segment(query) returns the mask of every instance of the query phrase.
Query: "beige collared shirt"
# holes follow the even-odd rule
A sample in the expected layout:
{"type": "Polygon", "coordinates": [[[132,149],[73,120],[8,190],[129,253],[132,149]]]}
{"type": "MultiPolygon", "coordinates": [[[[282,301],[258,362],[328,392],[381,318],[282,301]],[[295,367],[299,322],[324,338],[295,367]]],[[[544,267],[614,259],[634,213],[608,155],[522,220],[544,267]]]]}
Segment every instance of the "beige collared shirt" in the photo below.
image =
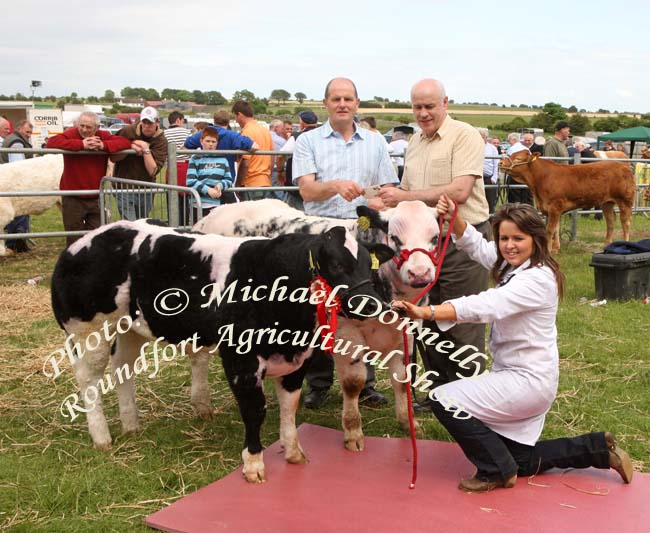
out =
{"type": "Polygon", "coordinates": [[[465,204],[460,205],[460,212],[467,223],[475,225],[488,220],[489,212],[482,176],[483,172],[484,144],[482,138],[475,128],[468,124],[451,118],[447,116],[433,138],[428,138],[421,132],[412,136],[406,153],[404,174],[400,187],[406,190],[418,190],[429,189],[435,186],[449,184],[457,176],[472,175],[476,177],[475,183],[470,195],[465,204]]]}

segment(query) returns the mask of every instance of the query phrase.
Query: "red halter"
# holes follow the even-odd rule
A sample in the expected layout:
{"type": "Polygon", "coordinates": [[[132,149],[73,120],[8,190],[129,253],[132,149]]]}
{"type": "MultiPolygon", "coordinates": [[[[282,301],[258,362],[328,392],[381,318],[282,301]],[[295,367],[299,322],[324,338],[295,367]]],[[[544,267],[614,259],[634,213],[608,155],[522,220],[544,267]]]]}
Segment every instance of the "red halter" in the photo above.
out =
{"type": "Polygon", "coordinates": [[[422,253],[428,256],[434,265],[437,266],[439,259],[439,248],[429,251],[422,248],[415,248],[413,249],[402,249],[397,256],[394,256],[393,259],[396,265],[398,270],[401,269],[404,263],[409,260],[410,257],[413,253],[418,252],[422,253]]]}

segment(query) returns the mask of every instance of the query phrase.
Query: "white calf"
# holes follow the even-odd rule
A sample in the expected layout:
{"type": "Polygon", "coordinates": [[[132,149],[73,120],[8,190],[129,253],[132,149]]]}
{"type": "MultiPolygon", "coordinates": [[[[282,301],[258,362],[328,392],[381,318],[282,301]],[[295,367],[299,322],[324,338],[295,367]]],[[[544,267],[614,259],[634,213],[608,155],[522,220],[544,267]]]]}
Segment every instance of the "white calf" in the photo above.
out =
{"type": "MultiPolygon", "coordinates": [[[[0,191],[5,192],[40,191],[47,191],[58,190],[61,176],[63,171],[63,155],[47,155],[46,156],[33,158],[0,165],[0,191]]],[[[21,215],[37,215],[47,210],[59,200],[60,196],[40,196],[38,197],[0,197],[0,232],[15,217],[21,215]]],[[[4,241],[0,240],[0,256],[7,255],[4,241]]]]}

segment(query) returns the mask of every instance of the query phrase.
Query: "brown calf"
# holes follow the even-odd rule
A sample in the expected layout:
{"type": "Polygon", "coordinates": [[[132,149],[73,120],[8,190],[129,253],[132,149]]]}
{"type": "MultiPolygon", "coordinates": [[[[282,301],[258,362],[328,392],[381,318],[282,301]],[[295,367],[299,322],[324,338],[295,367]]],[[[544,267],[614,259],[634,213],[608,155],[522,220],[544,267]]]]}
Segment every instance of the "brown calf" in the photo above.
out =
{"type": "Polygon", "coordinates": [[[612,241],[615,221],[614,204],[619,206],[624,239],[629,240],[631,212],[636,189],[634,175],[631,170],[629,164],[610,161],[597,162],[586,165],[561,165],[549,160],[540,159],[538,154],[531,154],[527,151],[519,151],[501,160],[500,166],[518,182],[527,184],[533,194],[538,208],[544,214],[548,216],[547,233],[552,251],[559,251],[560,246],[559,233],[560,214],[579,208],[590,208],[595,205],[600,206],[605,216],[607,227],[605,245],[612,241]]]}

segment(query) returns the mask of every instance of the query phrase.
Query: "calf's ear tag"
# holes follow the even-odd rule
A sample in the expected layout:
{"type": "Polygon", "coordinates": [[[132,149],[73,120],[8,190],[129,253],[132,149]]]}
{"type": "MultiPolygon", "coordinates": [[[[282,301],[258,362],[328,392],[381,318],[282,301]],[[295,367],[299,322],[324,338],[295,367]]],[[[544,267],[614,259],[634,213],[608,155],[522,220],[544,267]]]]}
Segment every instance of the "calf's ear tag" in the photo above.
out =
{"type": "Polygon", "coordinates": [[[370,256],[371,258],[371,269],[374,270],[378,270],[378,269],[380,265],[379,260],[375,252],[371,252],[370,256]]]}
{"type": "Polygon", "coordinates": [[[320,266],[317,260],[314,260],[311,249],[310,251],[309,249],[309,253],[308,257],[310,270],[315,271],[319,270],[320,266]]]}
{"type": "Polygon", "coordinates": [[[367,231],[370,227],[370,221],[369,217],[365,216],[360,216],[358,219],[358,228],[363,231],[367,231]]]}

